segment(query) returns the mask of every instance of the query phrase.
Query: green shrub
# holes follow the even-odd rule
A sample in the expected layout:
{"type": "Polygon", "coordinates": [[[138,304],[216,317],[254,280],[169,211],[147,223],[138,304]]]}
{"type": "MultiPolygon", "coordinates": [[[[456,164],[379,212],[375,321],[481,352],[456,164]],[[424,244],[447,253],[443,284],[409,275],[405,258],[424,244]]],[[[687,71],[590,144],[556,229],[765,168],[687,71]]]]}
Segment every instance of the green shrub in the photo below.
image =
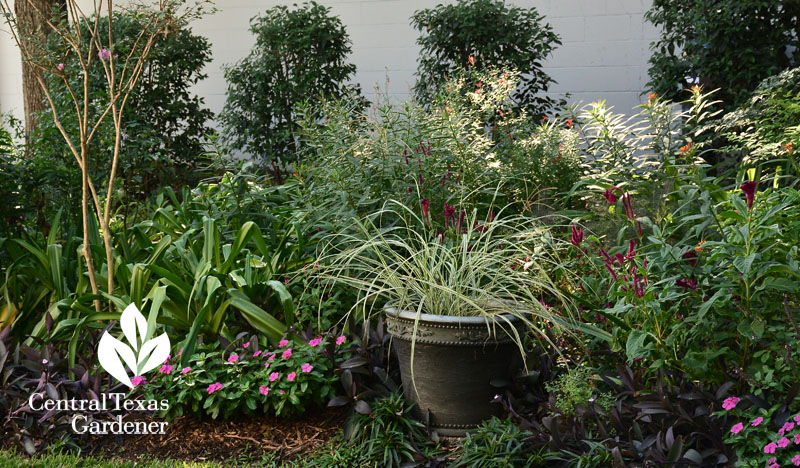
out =
{"type": "Polygon", "coordinates": [[[720,89],[717,96],[729,110],[745,102],[761,80],[793,66],[797,66],[800,59],[800,38],[797,33],[797,23],[800,18],[800,5],[793,1],[731,0],[655,0],[645,16],[651,23],[662,30],[661,38],[652,44],[653,54],[650,60],[650,87],[668,99],[685,99],[683,92],[698,83],[707,90],[720,89]],[[696,77],[700,83],[691,82],[696,77]]]}
{"type": "MultiPolygon", "coordinates": [[[[181,25],[167,35],[160,35],[147,58],[139,85],[126,104],[123,117],[123,132],[118,173],[121,182],[118,191],[112,195],[120,198],[123,205],[141,201],[167,185],[178,187],[196,183],[202,175],[198,168],[206,135],[213,132],[208,123],[213,114],[203,107],[203,98],[192,93],[191,87],[206,76],[201,71],[211,58],[210,45],[205,38],[193,34],[188,25],[181,25]]],[[[27,163],[31,177],[29,190],[38,201],[42,218],[52,219],[56,211],[63,208],[67,219],[79,216],[80,172],[48,109],[38,118],[41,123],[32,140],[33,159],[27,163]]],[[[53,36],[49,53],[65,66],[51,76],[48,86],[61,122],[68,133],[76,142],[79,123],[66,81],[73,90],[83,88],[78,58],[61,50],[65,45],[53,36]]],[[[90,142],[90,161],[94,180],[106,179],[111,167],[110,155],[114,146],[114,129],[112,119],[106,118],[90,142]]],[[[111,48],[116,57],[125,57],[134,46],[143,26],[134,15],[116,14],[113,23],[115,42],[111,48]]],[[[89,122],[96,121],[105,108],[107,80],[101,60],[94,60],[89,75],[90,110],[89,122]]],[[[115,72],[119,78],[126,64],[124,60],[115,60],[115,72]]],[[[81,23],[82,35],[89,36],[89,26],[81,23]]],[[[108,23],[102,18],[98,24],[107,31],[108,23]]]]}
{"type": "Polygon", "coordinates": [[[324,109],[325,125],[316,125],[315,121],[303,125],[303,151],[309,164],[298,172],[308,180],[308,192],[315,206],[329,206],[327,218],[340,226],[354,216],[363,216],[380,210],[386,200],[393,199],[414,207],[424,198],[429,203],[437,225],[443,225],[444,217],[439,215],[444,204],[458,205],[469,211],[473,206],[487,211],[490,205],[514,204],[514,210],[530,212],[539,204],[559,205],[561,191],[565,191],[578,179],[581,169],[577,146],[577,133],[569,121],[541,121],[530,118],[525,112],[515,113],[509,96],[519,79],[518,73],[493,70],[470,72],[467,76],[449,81],[432,107],[427,109],[413,103],[399,105],[383,100],[377,103],[373,112],[359,112],[346,102],[328,102],[324,109]],[[488,132],[485,123],[490,116],[500,116],[488,132]],[[472,79],[483,82],[479,94],[470,83],[472,79]]]}
{"type": "Polygon", "coordinates": [[[228,140],[234,148],[242,149],[267,163],[283,162],[296,160],[298,148],[295,137],[298,105],[307,101],[307,112],[315,116],[321,97],[336,98],[352,92],[358,92],[358,88],[344,84],[355,74],[355,66],[346,62],[351,51],[350,40],[340,19],[330,14],[330,8],[311,1],[292,9],[282,6],[277,6],[251,20],[250,30],[256,37],[256,44],[247,57],[225,71],[228,82],[228,98],[219,119],[225,127],[228,140]]]}
{"type": "MultiPolygon", "coordinates": [[[[142,208],[143,221],[132,225],[116,222],[112,224],[112,239],[115,250],[114,267],[117,280],[114,295],[109,298],[119,310],[134,302],[142,311],[145,303],[159,303],[162,309],[159,319],[167,326],[174,344],[182,343],[188,351],[201,336],[209,343],[221,335],[231,340],[241,331],[257,332],[275,342],[296,322],[294,302],[304,287],[303,266],[312,263],[317,231],[311,232],[293,201],[301,197],[296,182],[274,187],[264,184],[264,180],[243,172],[229,173],[217,180],[201,184],[193,191],[185,188],[180,198],[170,189],[166,189],[151,203],[142,208]]],[[[0,291],[21,313],[12,326],[12,333],[19,338],[31,333],[40,337],[44,335],[47,310],[55,319],[65,318],[59,332],[69,334],[108,320],[106,316],[88,314],[92,299],[85,276],[80,274],[80,238],[56,219],[48,238],[37,232],[3,244],[11,260],[8,275],[3,277],[0,291]]],[[[92,248],[103,243],[94,229],[90,241],[92,248]]],[[[98,257],[96,266],[100,272],[109,267],[98,257]]]]}
{"type": "Polygon", "coordinates": [[[163,417],[173,418],[186,414],[198,416],[207,415],[214,419],[230,419],[252,414],[272,414],[286,416],[301,414],[313,407],[319,407],[334,395],[333,383],[337,380],[333,374],[333,363],[330,353],[324,353],[329,341],[318,337],[307,342],[301,339],[293,341],[283,340],[275,347],[260,348],[259,340],[255,337],[249,341],[237,342],[225,349],[205,348],[187,360],[175,361],[168,359],[149,381],[140,381],[135,391],[143,393],[146,399],[159,400],[166,399],[169,403],[169,409],[158,414],[163,417]]]}
{"type": "Polygon", "coordinates": [[[800,171],[794,153],[800,146],[800,68],[794,68],[768,78],[760,83],[749,100],[737,109],[724,115],[718,122],[711,123],[708,129],[725,138],[730,145],[721,151],[734,151],[740,160],[749,167],[758,165],[764,170],[780,167],[784,175],[800,175],[800,171]]]}
{"type": "MultiPolygon", "coordinates": [[[[576,272],[581,283],[579,295],[592,305],[590,319],[598,320],[613,336],[610,350],[625,354],[630,362],[638,361],[650,371],[666,369],[684,372],[692,379],[719,384],[734,378],[757,395],[770,391],[779,395],[789,392],[794,382],[793,371],[800,363],[800,353],[783,345],[798,338],[798,252],[796,236],[800,219],[796,178],[743,166],[735,174],[733,183],[725,176],[713,176],[699,158],[706,147],[691,140],[695,133],[682,133],[675,119],[688,121],[690,125],[706,125],[709,114],[707,97],[695,89],[687,113],[672,114],[664,107],[664,117],[640,127],[635,133],[652,147],[647,180],[637,176],[643,165],[632,165],[625,171],[594,173],[581,182],[590,188],[582,194],[593,212],[583,219],[608,220],[615,227],[606,233],[573,232],[574,259],[566,269],[576,272]]],[[[645,107],[651,111],[669,104],[652,100],[645,107]]],[[[623,124],[618,135],[632,135],[623,124]]]]}
{"type": "MultiPolygon", "coordinates": [[[[4,238],[16,233],[23,225],[28,197],[21,188],[22,175],[20,169],[20,160],[17,156],[17,149],[13,137],[11,128],[14,124],[14,120],[8,116],[0,115],[0,197],[3,201],[0,205],[0,244],[4,238]]],[[[3,256],[0,252],[0,271],[2,271],[3,263],[3,256]]]]}
{"type": "Polygon", "coordinates": [[[539,119],[563,102],[542,95],[554,81],[542,70],[541,62],[548,57],[556,46],[561,44],[559,37],[535,8],[524,9],[516,7],[508,7],[503,0],[459,0],[455,5],[439,5],[434,8],[417,11],[411,18],[412,25],[424,34],[416,40],[421,49],[417,73],[418,79],[414,89],[417,99],[426,104],[431,103],[438,92],[438,87],[448,79],[459,75],[461,71],[475,67],[482,69],[489,67],[515,70],[524,74],[512,96],[516,110],[524,109],[533,117],[539,119]]]}
{"type": "Polygon", "coordinates": [[[485,422],[474,431],[467,433],[466,438],[460,441],[456,459],[451,466],[455,468],[480,468],[509,467],[529,467],[552,466],[553,462],[559,460],[558,455],[548,453],[542,450],[536,451],[524,440],[533,436],[532,432],[522,430],[510,420],[494,417],[485,422]]]}
{"type": "Polygon", "coordinates": [[[554,381],[546,383],[546,389],[555,394],[555,405],[558,411],[565,417],[571,417],[575,415],[576,406],[588,407],[591,403],[597,405],[599,409],[605,411],[609,410],[614,401],[614,396],[609,392],[600,393],[597,389],[597,383],[592,370],[586,367],[576,367],[561,375],[554,381]]]}
{"type": "Polygon", "coordinates": [[[411,409],[399,394],[394,394],[384,399],[378,399],[371,403],[372,411],[368,414],[355,413],[348,423],[349,444],[356,446],[361,446],[361,456],[378,466],[390,468],[398,468],[414,460],[420,446],[424,445],[427,440],[423,424],[411,417],[411,409]]]}

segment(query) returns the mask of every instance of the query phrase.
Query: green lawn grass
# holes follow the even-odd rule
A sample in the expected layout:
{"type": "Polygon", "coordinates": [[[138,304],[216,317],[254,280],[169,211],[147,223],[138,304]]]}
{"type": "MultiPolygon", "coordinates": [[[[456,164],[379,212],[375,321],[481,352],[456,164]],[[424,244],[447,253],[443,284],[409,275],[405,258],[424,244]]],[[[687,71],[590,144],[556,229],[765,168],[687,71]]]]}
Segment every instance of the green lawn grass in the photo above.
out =
{"type": "Polygon", "coordinates": [[[228,468],[241,467],[264,468],[330,468],[377,467],[379,464],[362,459],[357,447],[348,446],[339,441],[332,441],[317,452],[288,463],[281,463],[271,456],[261,456],[256,459],[248,457],[244,454],[238,459],[232,459],[225,463],[207,462],[189,462],[169,460],[118,461],[99,457],[85,457],[73,454],[42,454],[29,457],[16,451],[0,450],[0,468],[187,468],[228,468]]]}
{"type": "Polygon", "coordinates": [[[38,455],[30,458],[19,454],[13,451],[0,451],[0,467],[5,468],[103,468],[221,468],[225,466],[214,463],[192,463],[173,461],[145,461],[131,462],[115,461],[92,457],[83,457],[67,454],[56,454],[38,455]]]}

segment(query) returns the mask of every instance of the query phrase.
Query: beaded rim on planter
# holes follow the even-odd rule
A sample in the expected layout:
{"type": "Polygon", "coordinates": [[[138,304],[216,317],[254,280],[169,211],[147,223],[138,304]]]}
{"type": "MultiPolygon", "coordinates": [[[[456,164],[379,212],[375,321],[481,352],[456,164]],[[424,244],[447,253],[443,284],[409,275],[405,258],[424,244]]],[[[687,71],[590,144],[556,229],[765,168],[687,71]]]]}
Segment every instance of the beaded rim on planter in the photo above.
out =
{"type": "Polygon", "coordinates": [[[488,343],[495,344],[505,344],[515,341],[507,329],[512,326],[518,329],[525,324],[522,320],[512,314],[503,314],[493,319],[482,317],[446,316],[420,313],[418,321],[416,312],[400,310],[387,304],[384,308],[387,318],[387,330],[394,338],[424,344],[456,346],[481,346],[488,343]],[[416,338],[413,334],[416,325],[416,338]],[[430,338],[435,335],[436,339],[430,338]]]}

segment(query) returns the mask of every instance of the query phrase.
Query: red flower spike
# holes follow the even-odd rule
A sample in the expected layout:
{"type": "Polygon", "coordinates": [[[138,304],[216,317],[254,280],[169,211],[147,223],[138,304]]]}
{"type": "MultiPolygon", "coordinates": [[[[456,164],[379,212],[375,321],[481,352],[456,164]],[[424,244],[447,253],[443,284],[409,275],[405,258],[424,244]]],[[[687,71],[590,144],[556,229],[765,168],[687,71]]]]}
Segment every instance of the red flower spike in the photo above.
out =
{"type": "Polygon", "coordinates": [[[459,216],[456,227],[456,232],[461,234],[462,230],[463,222],[465,218],[465,211],[461,210],[459,214],[459,216]]]}
{"type": "Polygon", "coordinates": [[[747,202],[748,209],[752,209],[754,201],[755,193],[757,189],[758,181],[749,181],[744,183],[740,187],[745,194],[747,202]]]}
{"type": "Polygon", "coordinates": [[[444,204],[445,223],[445,227],[447,228],[450,221],[454,218],[455,208],[456,207],[448,205],[446,201],[444,204]]]}
{"type": "Polygon", "coordinates": [[[691,267],[695,267],[697,263],[698,255],[696,251],[692,250],[691,250],[683,254],[682,258],[687,260],[687,262],[691,267]]]}
{"type": "Polygon", "coordinates": [[[607,263],[605,265],[606,268],[610,273],[615,281],[618,280],[617,274],[616,273],[610,265],[611,264],[607,263]]]}
{"type": "Polygon", "coordinates": [[[572,224],[571,227],[572,232],[570,241],[574,246],[579,247],[580,243],[584,240],[584,230],[582,229],[578,230],[575,224],[572,224]]]}
{"type": "Polygon", "coordinates": [[[609,204],[613,204],[617,202],[618,199],[614,192],[618,190],[620,191],[622,190],[615,186],[613,186],[605,190],[605,191],[602,195],[607,201],[609,204]]]}
{"type": "Polygon", "coordinates": [[[635,215],[630,198],[630,194],[627,192],[625,192],[622,197],[624,207],[626,216],[631,220],[635,220],[635,215]]]}

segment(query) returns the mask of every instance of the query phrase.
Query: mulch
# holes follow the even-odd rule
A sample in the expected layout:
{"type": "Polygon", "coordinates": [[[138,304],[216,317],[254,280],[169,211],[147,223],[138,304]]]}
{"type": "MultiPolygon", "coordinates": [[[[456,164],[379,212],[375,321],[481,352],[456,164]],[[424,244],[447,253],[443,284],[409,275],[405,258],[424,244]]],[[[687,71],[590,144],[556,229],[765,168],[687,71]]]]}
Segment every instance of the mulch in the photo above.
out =
{"type": "Polygon", "coordinates": [[[188,417],[177,418],[167,426],[166,433],[162,435],[110,436],[99,437],[93,441],[90,452],[109,458],[130,461],[135,461],[142,458],[202,462],[254,459],[270,454],[283,461],[288,461],[316,451],[340,432],[345,417],[340,409],[323,409],[299,419],[281,419],[270,417],[225,421],[199,420],[188,417]]]}

